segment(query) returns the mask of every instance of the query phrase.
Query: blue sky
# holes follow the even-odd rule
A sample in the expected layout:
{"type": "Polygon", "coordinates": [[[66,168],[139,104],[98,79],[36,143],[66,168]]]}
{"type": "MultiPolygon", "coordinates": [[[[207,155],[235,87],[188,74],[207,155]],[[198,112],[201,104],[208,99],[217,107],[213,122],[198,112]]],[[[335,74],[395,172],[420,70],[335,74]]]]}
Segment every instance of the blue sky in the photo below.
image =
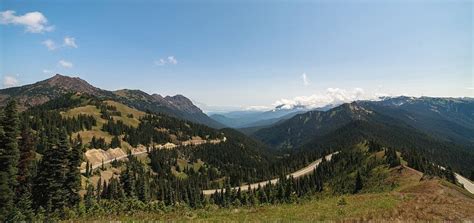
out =
{"type": "Polygon", "coordinates": [[[166,95],[183,94],[203,106],[226,107],[272,106],[281,102],[321,104],[333,100],[345,100],[374,97],[381,95],[393,95],[474,97],[473,52],[473,1],[216,1],[110,1],[42,1],[0,0],[0,72],[4,87],[32,83],[46,78],[55,73],[81,77],[96,86],[110,90],[128,88],[166,95]]]}

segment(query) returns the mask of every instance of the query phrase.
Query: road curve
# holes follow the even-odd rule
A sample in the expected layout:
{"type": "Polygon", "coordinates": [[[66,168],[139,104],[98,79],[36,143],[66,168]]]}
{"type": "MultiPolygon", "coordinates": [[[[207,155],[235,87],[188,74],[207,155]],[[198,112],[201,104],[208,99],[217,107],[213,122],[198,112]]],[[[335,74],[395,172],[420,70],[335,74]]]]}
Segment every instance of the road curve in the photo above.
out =
{"type": "Polygon", "coordinates": [[[474,183],[468,179],[464,177],[459,174],[455,173],[456,180],[461,184],[465,187],[464,188],[472,194],[474,194],[474,183]]]}
{"type": "MultiPolygon", "coordinates": [[[[297,171],[287,175],[285,176],[288,178],[291,176],[295,177],[293,178],[298,178],[302,176],[306,175],[310,173],[321,163],[322,159],[323,158],[320,158],[307,166],[297,171]]],[[[250,189],[254,189],[258,188],[259,185],[263,187],[269,183],[268,179],[267,181],[263,181],[256,183],[250,184],[250,189]]],[[[202,191],[204,195],[211,195],[215,193],[217,191],[215,190],[219,191],[222,189],[210,189],[208,190],[204,190],[202,191]]],[[[249,189],[249,185],[243,185],[239,187],[233,187],[232,189],[238,190],[240,188],[241,191],[246,191],[249,189]]],[[[326,156],[325,155],[325,159],[329,161],[332,157],[332,155],[336,154],[339,152],[335,152],[326,156]]],[[[278,180],[280,179],[277,178],[270,180],[271,184],[276,184],[278,180]]],[[[222,190],[225,191],[225,189],[222,190]]]]}
{"type": "MultiPolygon", "coordinates": [[[[107,160],[103,162],[104,166],[106,164],[108,164],[114,161],[115,160],[120,160],[124,159],[128,157],[128,153],[127,155],[123,155],[115,158],[113,159],[107,160]]],[[[138,152],[132,153],[133,157],[134,156],[142,154],[147,153],[147,151],[140,151],[138,152]]],[[[102,163],[97,164],[92,166],[92,170],[96,169],[102,166],[102,163]]],[[[86,170],[85,169],[81,169],[81,173],[85,173],[86,170]]]]}

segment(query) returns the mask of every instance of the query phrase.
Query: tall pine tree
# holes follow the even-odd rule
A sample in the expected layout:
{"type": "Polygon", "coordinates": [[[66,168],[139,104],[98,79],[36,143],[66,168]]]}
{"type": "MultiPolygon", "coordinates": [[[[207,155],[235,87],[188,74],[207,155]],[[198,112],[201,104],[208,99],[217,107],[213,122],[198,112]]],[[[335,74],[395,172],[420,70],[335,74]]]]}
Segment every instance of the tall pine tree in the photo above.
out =
{"type": "Polygon", "coordinates": [[[68,171],[66,177],[66,183],[65,181],[67,193],[69,206],[74,206],[78,204],[80,200],[79,192],[81,188],[81,182],[80,165],[83,159],[83,144],[82,139],[79,134],[73,142],[74,145],[69,153],[68,160],[68,171]]]}
{"type": "Polygon", "coordinates": [[[58,130],[54,130],[49,138],[49,142],[45,149],[42,159],[40,163],[38,173],[35,182],[34,192],[35,196],[34,200],[37,207],[41,206],[46,209],[47,212],[51,213],[57,210],[62,210],[66,204],[67,198],[67,193],[65,185],[66,177],[66,173],[68,170],[68,141],[66,131],[61,131],[59,138],[58,135],[58,130]]]}
{"type": "Polygon", "coordinates": [[[20,148],[20,159],[18,165],[18,177],[17,175],[18,186],[16,190],[16,196],[18,200],[17,205],[19,212],[25,217],[21,220],[32,221],[33,219],[33,213],[31,201],[32,191],[32,186],[34,173],[35,153],[35,149],[36,141],[33,133],[29,126],[23,125],[21,133],[20,148]]]}
{"type": "Polygon", "coordinates": [[[0,116],[0,120],[2,128],[0,128],[0,203],[2,204],[0,207],[0,221],[8,220],[8,216],[12,214],[14,210],[14,205],[15,189],[17,185],[17,168],[19,157],[18,139],[19,135],[19,119],[17,111],[16,102],[12,100],[7,105],[4,110],[4,115],[0,116]]]}

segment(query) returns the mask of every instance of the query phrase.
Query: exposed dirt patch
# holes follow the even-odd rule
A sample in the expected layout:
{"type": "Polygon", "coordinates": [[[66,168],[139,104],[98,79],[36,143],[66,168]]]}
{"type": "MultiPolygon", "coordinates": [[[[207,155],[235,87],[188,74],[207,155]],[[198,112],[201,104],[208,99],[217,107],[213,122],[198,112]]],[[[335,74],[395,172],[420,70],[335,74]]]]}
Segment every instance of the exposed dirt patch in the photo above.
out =
{"type": "Polygon", "coordinates": [[[391,221],[449,221],[474,220],[474,199],[461,192],[463,189],[449,183],[436,178],[430,179],[426,178],[422,178],[421,173],[410,168],[403,167],[401,168],[395,168],[391,170],[391,180],[395,181],[400,185],[399,189],[391,193],[400,198],[401,200],[400,204],[394,209],[386,213],[382,213],[378,218],[391,221]]]}

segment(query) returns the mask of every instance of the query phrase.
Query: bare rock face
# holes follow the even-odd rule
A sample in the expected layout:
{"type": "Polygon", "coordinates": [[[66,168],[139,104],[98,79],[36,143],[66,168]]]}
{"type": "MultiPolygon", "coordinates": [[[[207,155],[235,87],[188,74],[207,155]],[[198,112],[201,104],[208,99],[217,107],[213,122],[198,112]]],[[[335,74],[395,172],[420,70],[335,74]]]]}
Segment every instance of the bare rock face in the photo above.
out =
{"type": "Polygon", "coordinates": [[[165,96],[167,97],[163,98],[176,108],[182,111],[184,111],[190,113],[203,113],[201,112],[203,111],[193,104],[191,100],[187,98],[182,95],[177,95],[173,96],[165,96]]]}

